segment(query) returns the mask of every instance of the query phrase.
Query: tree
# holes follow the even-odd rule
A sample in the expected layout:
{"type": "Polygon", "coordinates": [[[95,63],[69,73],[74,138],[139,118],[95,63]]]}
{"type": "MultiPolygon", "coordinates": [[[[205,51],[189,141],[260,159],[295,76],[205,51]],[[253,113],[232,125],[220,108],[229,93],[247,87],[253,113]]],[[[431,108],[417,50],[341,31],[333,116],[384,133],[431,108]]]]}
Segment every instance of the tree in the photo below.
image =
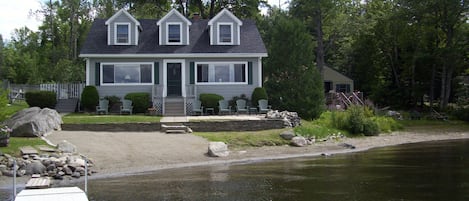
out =
{"type": "Polygon", "coordinates": [[[323,110],[324,106],[324,102],[323,85],[321,77],[317,69],[313,64],[314,60],[313,52],[314,48],[312,39],[303,23],[297,19],[288,17],[283,13],[278,13],[273,16],[266,19],[268,26],[265,37],[268,49],[269,56],[265,62],[265,72],[266,78],[265,87],[269,96],[269,100],[275,109],[295,111],[304,119],[313,119],[319,117],[323,110]]]}

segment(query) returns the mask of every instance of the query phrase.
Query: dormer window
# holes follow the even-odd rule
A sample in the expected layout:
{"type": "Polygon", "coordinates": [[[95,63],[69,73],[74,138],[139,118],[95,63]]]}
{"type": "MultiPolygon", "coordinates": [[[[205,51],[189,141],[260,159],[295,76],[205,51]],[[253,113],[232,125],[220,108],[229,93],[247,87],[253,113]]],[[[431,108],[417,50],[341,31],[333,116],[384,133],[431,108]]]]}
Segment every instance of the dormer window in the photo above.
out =
{"type": "Polygon", "coordinates": [[[231,27],[233,27],[231,23],[220,23],[218,24],[219,32],[219,39],[218,43],[221,44],[233,44],[233,40],[232,36],[233,36],[232,32],[233,28],[231,27]]]}
{"type": "Polygon", "coordinates": [[[167,23],[167,44],[175,44],[179,45],[182,44],[182,31],[181,33],[182,27],[182,23],[167,23]]]}
{"type": "Polygon", "coordinates": [[[118,45],[129,45],[130,43],[130,23],[115,23],[115,44],[118,45]]]}

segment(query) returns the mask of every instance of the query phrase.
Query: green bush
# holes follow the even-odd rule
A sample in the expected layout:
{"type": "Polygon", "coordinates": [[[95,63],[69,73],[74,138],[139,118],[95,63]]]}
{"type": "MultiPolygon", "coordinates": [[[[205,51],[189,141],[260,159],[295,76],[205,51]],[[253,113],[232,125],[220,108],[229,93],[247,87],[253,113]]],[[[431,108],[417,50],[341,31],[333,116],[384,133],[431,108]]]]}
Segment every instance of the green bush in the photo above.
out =
{"type": "Polygon", "coordinates": [[[145,113],[150,106],[151,108],[151,102],[150,95],[149,93],[141,92],[138,92],[134,93],[130,93],[125,95],[124,99],[131,100],[132,102],[133,107],[133,111],[136,113],[145,113]]]}
{"type": "Polygon", "coordinates": [[[364,111],[363,107],[357,106],[352,106],[348,108],[347,111],[349,114],[348,123],[349,129],[348,129],[351,134],[358,134],[363,132],[364,123],[365,119],[364,111]]]}
{"type": "Polygon", "coordinates": [[[85,110],[86,111],[94,111],[99,103],[99,95],[97,90],[95,86],[86,86],[83,90],[83,91],[81,95],[81,104],[85,110]]]}
{"type": "Polygon", "coordinates": [[[461,107],[456,109],[450,114],[456,118],[463,121],[469,122],[469,107],[461,107]]]}
{"type": "Polygon", "coordinates": [[[224,97],[217,94],[200,94],[199,99],[204,107],[207,108],[218,108],[218,101],[223,100],[224,100],[224,97]]]}
{"type": "Polygon", "coordinates": [[[381,132],[385,132],[388,133],[397,130],[402,129],[402,125],[395,120],[395,119],[391,117],[380,116],[377,116],[370,118],[379,125],[377,126],[379,127],[381,132]]]}
{"type": "Polygon", "coordinates": [[[51,91],[29,91],[25,93],[25,99],[28,104],[30,107],[51,108],[55,108],[57,101],[56,97],[56,93],[51,91]]]}
{"type": "Polygon", "coordinates": [[[254,106],[258,106],[258,100],[265,99],[267,100],[268,98],[267,94],[265,89],[261,87],[258,87],[254,89],[252,95],[251,94],[252,105],[254,106]]]}
{"type": "Polygon", "coordinates": [[[340,111],[332,111],[334,112],[329,112],[330,114],[330,126],[339,129],[344,130],[348,130],[349,126],[349,113],[340,111]]]}
{"type": "Polygon", "coordinates": [[[363,121],[363,134],[366,136],[375,136],[379,134],[380,133],[380,129],[378,123],[369,118],[368,118],[363,121]]]}

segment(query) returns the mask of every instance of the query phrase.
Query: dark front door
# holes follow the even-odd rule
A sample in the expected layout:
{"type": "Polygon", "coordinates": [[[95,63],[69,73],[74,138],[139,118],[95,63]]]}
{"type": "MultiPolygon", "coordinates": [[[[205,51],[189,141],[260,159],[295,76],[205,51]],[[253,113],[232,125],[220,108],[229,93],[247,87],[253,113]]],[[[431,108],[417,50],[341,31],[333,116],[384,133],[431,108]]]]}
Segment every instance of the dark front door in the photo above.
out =
{"type": "Polygon", "coordinates": [[[181,63],[167,63],[167,96],[180,96],[182,95],[181,84],[182,86],[181,71],[181,63]]]}

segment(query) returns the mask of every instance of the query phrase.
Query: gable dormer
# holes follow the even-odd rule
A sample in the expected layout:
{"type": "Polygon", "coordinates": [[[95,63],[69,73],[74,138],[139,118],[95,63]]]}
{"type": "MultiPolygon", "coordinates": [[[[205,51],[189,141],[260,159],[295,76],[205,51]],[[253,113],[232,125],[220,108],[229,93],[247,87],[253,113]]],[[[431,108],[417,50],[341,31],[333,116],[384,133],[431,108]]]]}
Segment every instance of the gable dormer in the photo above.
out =
{"type": "Polygon", "coordinates": [[[210,31],[210,45],[240,45],[240,29],[242,25],[242,21],[240,20],[229,11],[226,9],[224,9],[220,12],[208,22],[209,27],[210,31]]]}
{"type": "Polygon", "coordinates": [[[157,23],[159,30],[159,45],[189,45],[189,27],[192,23],[185,17],[179,12],[175,9],[173,9],[161,19],[157,23]]]}
{"type": "Polygon", "coordinates": [[[139,32],[141,29],[140,23],[131,15],[123,9],[121,9],[104,23],[107,27],[108,37],[108,45],[138,45],[139,32]]]}

